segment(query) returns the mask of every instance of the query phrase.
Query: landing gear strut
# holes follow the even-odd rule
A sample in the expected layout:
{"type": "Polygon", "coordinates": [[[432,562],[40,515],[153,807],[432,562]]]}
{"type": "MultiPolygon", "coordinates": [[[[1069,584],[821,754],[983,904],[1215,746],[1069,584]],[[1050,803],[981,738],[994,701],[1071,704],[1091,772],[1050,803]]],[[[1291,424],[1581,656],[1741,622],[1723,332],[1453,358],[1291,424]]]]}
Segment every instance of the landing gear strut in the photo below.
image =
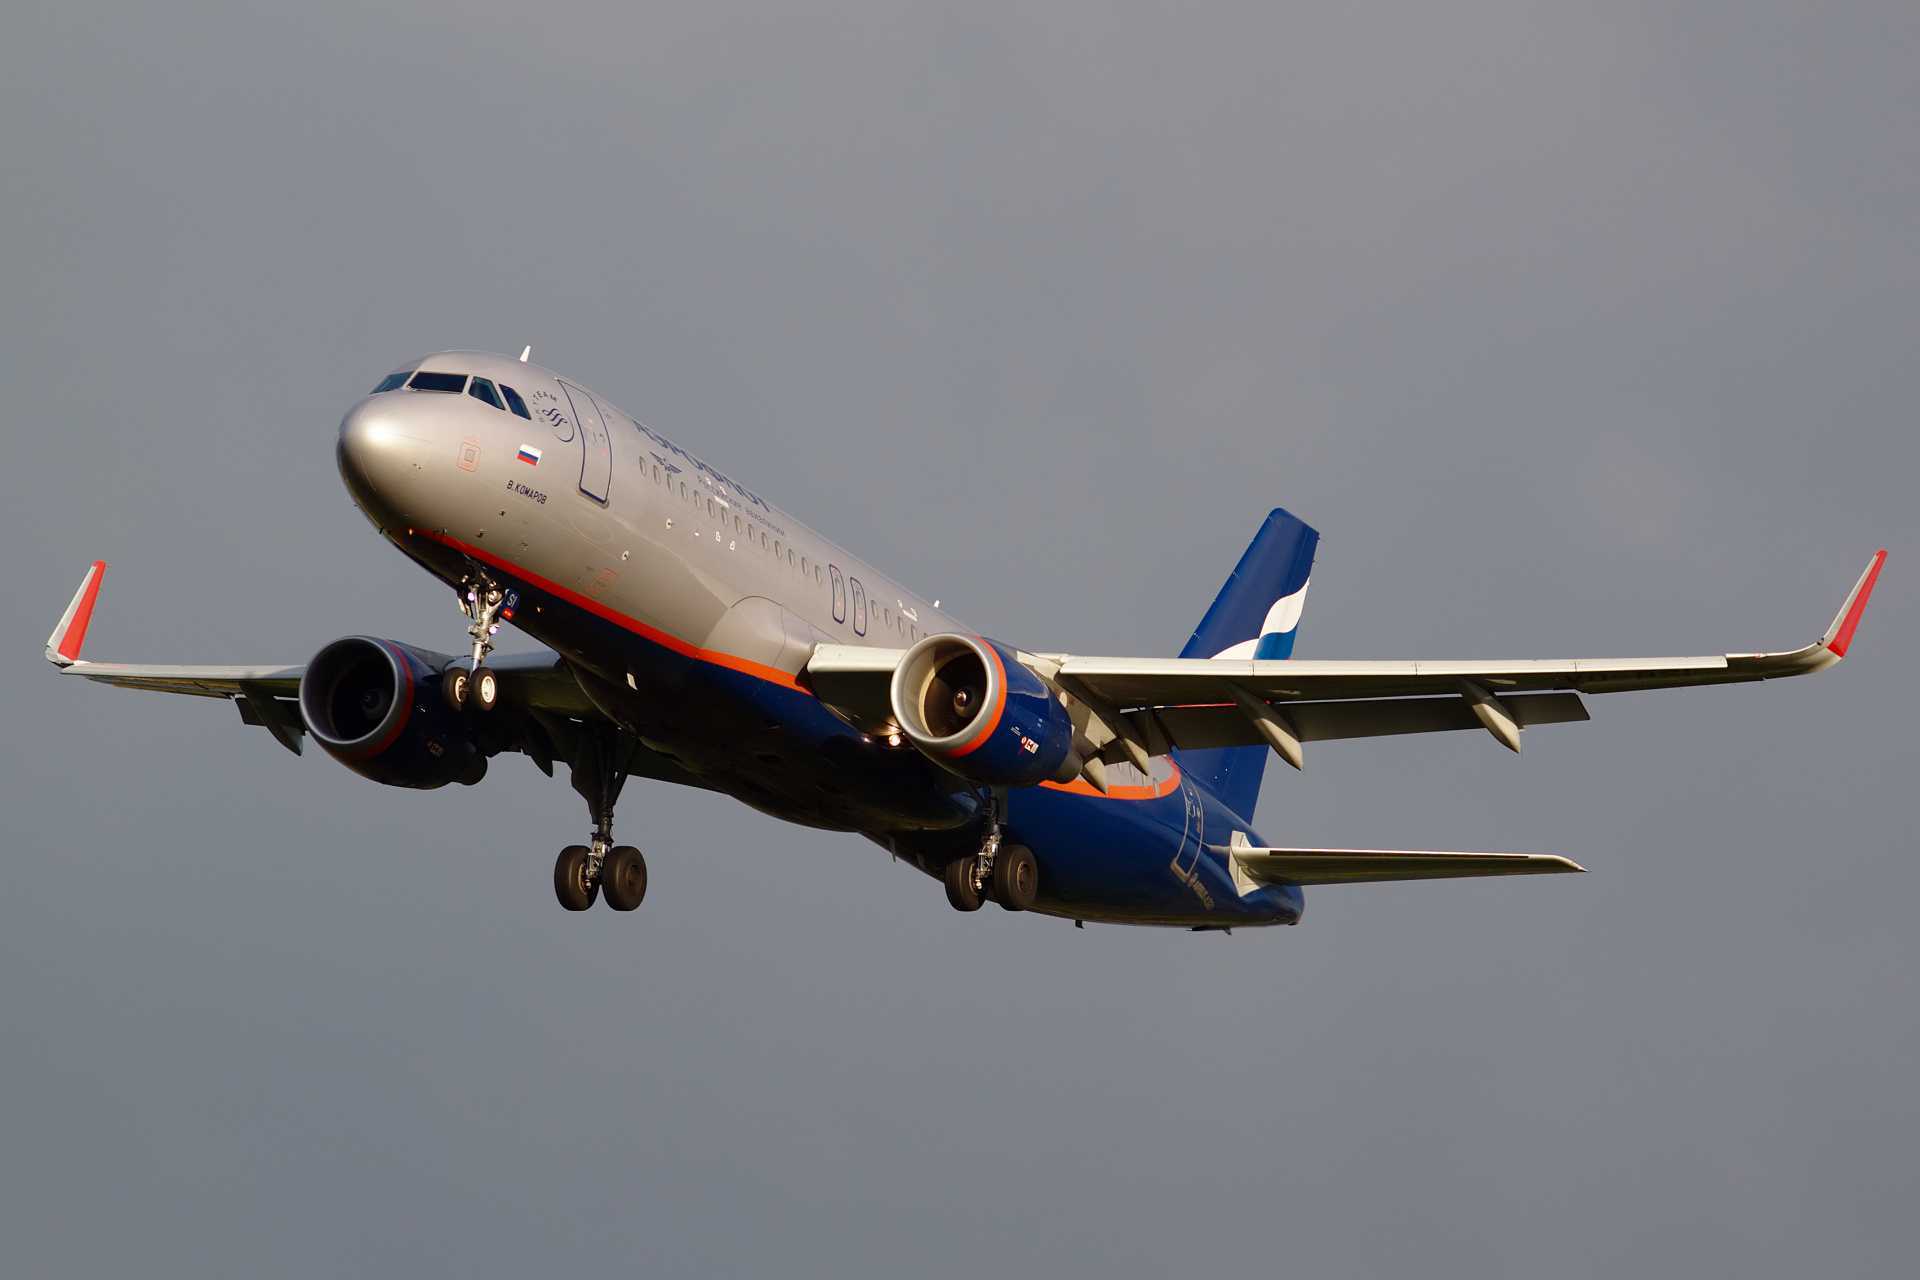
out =
{"type": "Polygon", "coordinates": [[[648,875],[643,854],[634,846],[615,846],[612,842],[613,811],[639,742],[611,725],[592,723],[581,732],[572,761],[572,785],[587,801],[596,827],[591,845],[570,845],[561,852],[555,868],[555,891],[561,906],[572,911],[585,911],[601,896],[614,911],[631,911],[639,906],[647,891],[648,875]]]}
{"type": "Polygon", "coordinates": [[[468,630],[473,646],[470,672],[463,672],[456,668],[449,669],[443,681],[443,690],[449,703],[457,708],[462,706],[485,712],[494,709],[498,699],[498,683],[496,675],[483,663],[494,646],[492,637],[497,633],[500,615],[506,604],[507,594],[497,585],[483,578],[468,580],[460,600],[461,610],[472,620],[468,630]]]}
{"type": "Polygon", "coordinates": [[[997,787],[989,793],[987,809],[988,819],[980,853],[963,857],[948,864],[943,877],[950,904],[959,911],[977,911],[989,894],[1007,911],[1030,910],[1037,896],[1038,868],[1031,851],[1022,845],[1003,843],[1001,822],[1005,814],[1006,791],[997,787]]]}

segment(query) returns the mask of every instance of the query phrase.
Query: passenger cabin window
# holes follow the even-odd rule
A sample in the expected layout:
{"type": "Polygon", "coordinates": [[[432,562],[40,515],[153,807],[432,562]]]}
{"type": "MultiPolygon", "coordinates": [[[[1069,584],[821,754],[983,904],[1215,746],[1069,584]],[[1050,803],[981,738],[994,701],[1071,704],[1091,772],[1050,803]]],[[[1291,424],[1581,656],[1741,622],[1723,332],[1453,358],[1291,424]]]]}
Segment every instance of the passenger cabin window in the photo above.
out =
{"type": "Polygon", "coordinates": [[[530,421],[532,416],[525,402],[515,389],[503,383],[499,385],[499,390],[505,398],[510,409],[514,414],[530,421]]]}
{"type": "Polygon", "coordinates": [[[474,377],[468,389],[469,395],[485,402],[497,409],[504,410],[504,406],[491,381],[480,377],[474,377]]]}
{"type": "Polygon", "coordinates": [[[404,386],[414,370],[408,370],[388,375],[370,394],[378,394],[395,390],[404,386]]]}
{"type": "Polygon", "coordinates": [[[451,373],[421,371],[415,374],[407,385],[415,390],[454,394],[458,394],[466,388],[467,375],[451,373]]]}

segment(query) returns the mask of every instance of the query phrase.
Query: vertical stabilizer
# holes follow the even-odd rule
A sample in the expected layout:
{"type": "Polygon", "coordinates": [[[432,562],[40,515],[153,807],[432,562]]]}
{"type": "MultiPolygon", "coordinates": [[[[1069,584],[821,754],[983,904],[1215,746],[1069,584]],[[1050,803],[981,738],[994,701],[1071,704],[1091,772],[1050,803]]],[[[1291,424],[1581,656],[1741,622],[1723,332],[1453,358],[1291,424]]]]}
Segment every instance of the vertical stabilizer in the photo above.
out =
{"type": "MultiPolygon", "coordinates": [[[[1284,509],[1275,509],[1268,517],[1183,650],[1181,658],[1240,658],[1283,659],[1291,657],[1319,537],[1318,532],[1284,509]]],[[[1268,748],[1251,746],[1179,753],[1183,770],[1219,797],[1233,812],[1250,818],[1258,796],[1268,748]]]]}

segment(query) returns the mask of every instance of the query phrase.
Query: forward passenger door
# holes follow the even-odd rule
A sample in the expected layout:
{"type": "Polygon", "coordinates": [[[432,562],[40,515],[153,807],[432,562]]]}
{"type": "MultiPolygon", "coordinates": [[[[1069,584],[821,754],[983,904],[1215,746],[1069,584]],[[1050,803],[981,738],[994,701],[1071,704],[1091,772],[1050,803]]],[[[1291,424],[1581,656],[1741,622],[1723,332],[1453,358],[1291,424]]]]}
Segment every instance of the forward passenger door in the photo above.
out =
{"type": "Polygon", "coordinates": [[[611,447],[606,416],[588,392],[561,380],[560,384],[572,405],[574,418],[579,427],[582,446],[582,468],[579,488],[582,493],[603,504],[607,502],[611,475],[611,447]]]}

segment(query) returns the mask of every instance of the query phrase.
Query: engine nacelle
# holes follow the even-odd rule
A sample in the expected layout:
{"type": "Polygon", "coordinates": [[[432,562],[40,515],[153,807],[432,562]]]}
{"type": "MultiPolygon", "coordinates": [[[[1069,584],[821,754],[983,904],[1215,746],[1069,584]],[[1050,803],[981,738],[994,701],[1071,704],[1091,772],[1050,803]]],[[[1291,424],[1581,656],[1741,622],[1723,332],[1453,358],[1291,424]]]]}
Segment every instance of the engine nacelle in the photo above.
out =
{"type": "Polygon", "coordinates": [[[993,641],[951,633],[928,636],[909,648],[896,668],[891,687],[891,706],[903,733],[915,747],[953,773],[992,786],[1026,786],[1049,780],[1069,780],[1081,767],[1072,755],[1073,725],[1066,707],[1040,679],[1017,661],[1013,652],[993,641]]]}
{"type": "Polygon", "coordinates": [[[357,636],[338,639],[321,650],[308,664],[299,687],[300,712],[315,741],[334,758],[361,775],[389,785],[431,790],[457,780],[474,782],[487,764],[464,713],[449,708],[439,689],[442,673],[402,645],[373,637],[357,636]]]}

